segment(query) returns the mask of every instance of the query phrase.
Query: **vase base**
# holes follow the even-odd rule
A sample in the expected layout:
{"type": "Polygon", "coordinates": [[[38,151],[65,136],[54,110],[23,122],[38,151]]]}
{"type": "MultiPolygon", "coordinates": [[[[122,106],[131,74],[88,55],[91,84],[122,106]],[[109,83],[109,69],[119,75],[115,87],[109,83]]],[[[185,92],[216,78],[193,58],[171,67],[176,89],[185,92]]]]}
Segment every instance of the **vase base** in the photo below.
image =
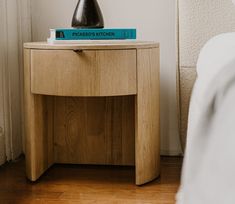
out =
{"type": "Polygon", "coordinates": [[[102,29],[105,27],[103,26],[76,26],[72,25],[73,28],[78,29],[102,29]]]}

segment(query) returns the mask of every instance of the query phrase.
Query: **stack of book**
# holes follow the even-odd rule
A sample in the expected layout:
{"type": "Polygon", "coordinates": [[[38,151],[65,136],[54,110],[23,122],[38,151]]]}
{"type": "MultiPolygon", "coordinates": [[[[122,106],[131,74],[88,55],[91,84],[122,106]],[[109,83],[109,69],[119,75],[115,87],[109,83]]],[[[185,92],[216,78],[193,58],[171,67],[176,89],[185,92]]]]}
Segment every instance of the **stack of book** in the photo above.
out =
{"type": "Polygon", "coordinates": [[[50,32],[50,38],[48,38],[48,43],[56,44],[65,43],[78,43],[78,41],[85,40],[135,40],[136,38],[136,29],[132,28],[125,28],[121,29],[117,28],[109,29],[82,29],[69,28],[65,29],[51,29],[50,32]]]}

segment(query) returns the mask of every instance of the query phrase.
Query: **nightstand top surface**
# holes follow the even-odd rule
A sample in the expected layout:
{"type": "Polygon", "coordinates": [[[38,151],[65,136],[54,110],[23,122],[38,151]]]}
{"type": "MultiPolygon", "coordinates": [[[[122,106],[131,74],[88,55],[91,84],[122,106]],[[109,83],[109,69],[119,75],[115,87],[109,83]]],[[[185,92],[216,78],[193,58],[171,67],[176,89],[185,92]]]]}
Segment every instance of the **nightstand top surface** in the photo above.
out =
{"type": "Polygon", "coordinates": [[[63,50],[86,49],[131,49],[152,48],[158,48],[160,44],[152,41],[143,41],[115,40],[111,40],[113,41],[107,40],[101,40],[99,41],[82,41],[78,43],[64,44],[66,43],[56,44],[50,44],[46,42],[32,42],[26,43],[24,44],[24,48],[29,49],[45,49],[54,50],[59,49],[63,50]]]}

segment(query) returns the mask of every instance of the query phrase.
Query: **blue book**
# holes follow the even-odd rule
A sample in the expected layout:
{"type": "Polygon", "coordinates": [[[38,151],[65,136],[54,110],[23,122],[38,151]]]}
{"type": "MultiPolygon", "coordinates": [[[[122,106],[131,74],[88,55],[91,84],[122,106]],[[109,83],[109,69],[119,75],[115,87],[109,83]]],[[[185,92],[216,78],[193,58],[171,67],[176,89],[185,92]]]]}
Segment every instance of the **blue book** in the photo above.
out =
{"type": "Polygon", "coordinates": [[[136,39],[136,29],[131,28],[129,29],[124,29],[126,28],[121,29],[117,28],[109,29],[76,29],[72,28],[70,29],[51,29],[51,34],[50,39],[53,40],[101,40],[113,40],[136,39]]]}

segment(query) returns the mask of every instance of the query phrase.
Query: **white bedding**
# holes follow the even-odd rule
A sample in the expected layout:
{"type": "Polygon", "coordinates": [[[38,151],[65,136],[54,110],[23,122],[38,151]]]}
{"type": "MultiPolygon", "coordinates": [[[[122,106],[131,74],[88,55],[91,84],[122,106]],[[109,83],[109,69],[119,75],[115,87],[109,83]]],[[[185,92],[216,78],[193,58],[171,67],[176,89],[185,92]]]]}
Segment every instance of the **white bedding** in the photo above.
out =
{"type": "Polygon", "coordinates": [[[177,204],[235,204],[235,33],[227,33],[215,37],[208,42],[201,51],[197,65],[197,69],[198,77],[195,84],[191,100],[189,118],[188,136],[182,176],[181,188],[177,196],[177,204]]]}

